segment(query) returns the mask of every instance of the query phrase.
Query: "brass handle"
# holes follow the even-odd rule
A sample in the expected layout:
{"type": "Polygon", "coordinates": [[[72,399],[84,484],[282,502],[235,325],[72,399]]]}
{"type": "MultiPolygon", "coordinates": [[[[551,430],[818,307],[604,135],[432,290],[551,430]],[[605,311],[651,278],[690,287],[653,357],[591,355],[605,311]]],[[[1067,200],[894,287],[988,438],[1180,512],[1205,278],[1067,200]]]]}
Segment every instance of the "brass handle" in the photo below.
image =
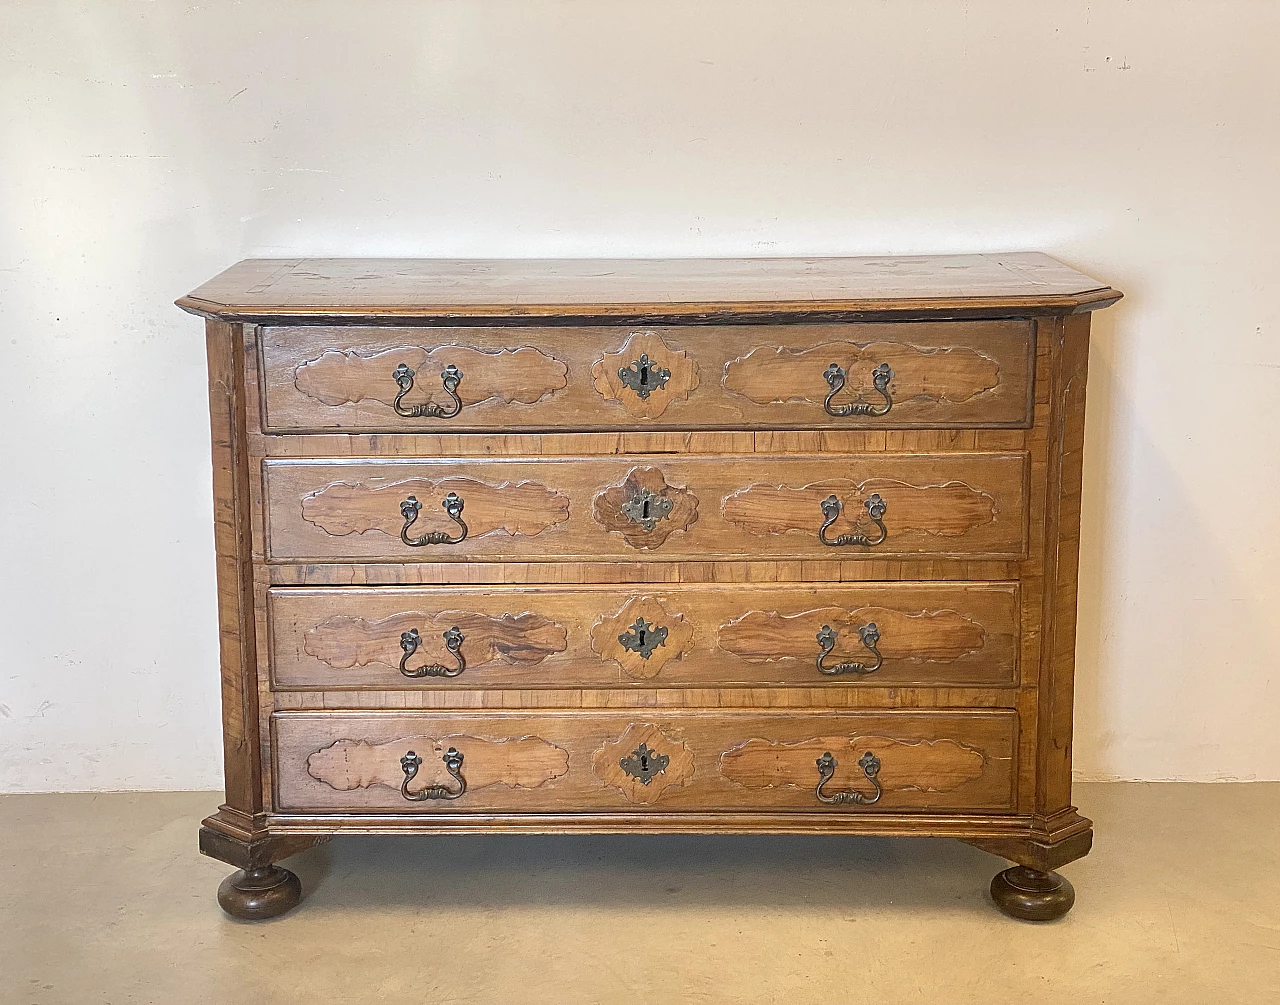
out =
{"type": "Polygon", "coordinates": [[[408,801],[423,801],[437,799],[457,799],[466,792],[467,784],[461,773],[463,762],[463,755],[451,746],[442,757],[447,772],[459,783],[459,788],[452,790],[444,784],[429,786],[410,794],[409,785],[416,775],[422,763],[422,758],[410,749],[400,762],[405,776],[401,786],[401,794],[408,801]]]}
{"type": "Polygon", "coordinates": [[[460,544],[466,537],[469,529],[461,517],[465,501],[455,493],[451,492],[442,501],[442,506],[449,518],[457,524],[461,531],[458,537],[450,537],[448,532],[440,531],[428,532],[417,538],[409,539],[408,532],[417,519],[423,505],[412,495],[403,501],[400,507],[402,516],[405,522],[400,534],[401,541],[410,547],[444,544],[460,544]]]}
{"type": "Polygon", "coordinates": [[[413,389],[416,372],[402,362],[395,369],[392,374],[400,390],[393,402],[393,408],[398,415],[411,418],[427,417],[438,418],[451,418],[459,414],[462,407],[462,403],[457,393],[458,387],[463,377],[462,371],[452,364],[447,365],[441,372],[442,387],[452,400],[452,405],[446,406],[429,402],[405,407],[402,403],[403,398],[413,389]]]}
{"type": "Polygon", "coordinates": [[[820,651],[817,661],[817,671],[826,675],[837,675],[848,673],[863,675],[873,673],[882,666],[883,658],[877,647],[880,637],[876,623],[872,622],[857,629],[862,643],[875,657],[875,663],[865,664],[857,662],[845,662],[824,668],[824,660],[833,651],[839,634],[828,625],[824,625],[817,635],[820,651]]]}
{"type": "Polygon", "coordinates": [[[399,666],[400,672],[405,676],[411,678],[434,677],[456,677],[466,669],[465,660],[461,652],[461,646],[465,638],[456,626],[442,633],[446,648],[456,661],[456,668],[440,664],[425,665],[413,670],[408,669],[407,662],[415,654],[422,642],[419,632],[416,628],[401,634],[400,643],[403,653],[399,666]]]}
{"type": "Polygon", "coordinates": [[[884,397],[883,407],[863,402],[854,402],[840,406],[833,406],[832,401],[836,394],[845,387],[847,379],[847,370],[835,363],[831,363],[823,375],[830,388],[824,402],[824,411],[835,417],[860,416],[882,417],[890,412],[893,402],[888,390],[888,383],[896,375],[887,363],[881,363],[872,372],[873,388],[884,397]]]}
{"type": "Polygon", "coordinates": [[[830,540],[825,533],[842,513],[843,505],[835,495],[831,495],[820,503],[824,521],[818,533],[819,540],[826,546],[837,547],[853,545],[873,547],[882,543],[887,538],[887,531],[883,522],[883,518],[887,509],[887,504],[877,492],[865,500],[864,506],[872,522],[879,529],[879,535],[873,539],[862,533],[847,533],[830,540]]]}
{"type": "Polygon", "coordinates": [[[823,788],[832,778],[839,763],[830,752],[825,752],[816,761],[819,774],[819,781],[815,791],[816,796],[820,802],[831,805],[846,804],[871,805],[879,801],[882,794],[882,789],[877,777],[881,767],[880,759],[872,751],[866,751],[857,763],[874,788],[874,794],[869,796],[855,790],[844,790],[824,795],[823,788]]]}

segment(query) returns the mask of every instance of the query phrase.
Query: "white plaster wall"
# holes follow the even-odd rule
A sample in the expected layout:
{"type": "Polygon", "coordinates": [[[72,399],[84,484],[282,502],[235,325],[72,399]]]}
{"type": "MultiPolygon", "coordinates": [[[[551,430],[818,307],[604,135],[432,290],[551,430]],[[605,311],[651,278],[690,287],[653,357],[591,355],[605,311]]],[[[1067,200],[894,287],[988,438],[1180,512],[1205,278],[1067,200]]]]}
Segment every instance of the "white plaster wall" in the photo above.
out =
{"type": "Polygon", "coordinates": [[[1125,290],[1126,300],[1096,317],[1088,428],[1075,762],[1082,776],[1157,779],[1280,778],[1280,632],[1274,612],[1280,593],[1280,381],[1277,163],[1280,159],[1280,5],[1268,0],[1095,0],[1091,3],[757,0],[373,0],[192,3],[188,0],[0,1],[0,790],[217,787],[221,779],[205,375],[201,324],[170,301],[240,257],[314,254],[455,256],[856,254],[1042,249],[1125,290]]]}

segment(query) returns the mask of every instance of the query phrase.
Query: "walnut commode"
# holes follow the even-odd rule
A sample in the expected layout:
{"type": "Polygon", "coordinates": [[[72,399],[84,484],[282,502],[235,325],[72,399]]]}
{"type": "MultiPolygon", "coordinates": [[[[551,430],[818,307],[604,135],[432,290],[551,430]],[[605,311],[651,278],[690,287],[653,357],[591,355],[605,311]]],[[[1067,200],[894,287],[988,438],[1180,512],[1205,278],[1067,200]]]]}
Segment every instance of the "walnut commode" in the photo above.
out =
{"type": "Polygon", "coordinates": [[[920,258],[642,261],[247,260],[177,302],[207,319],[227,802],[201,826],[201,851],[240,868],[218,890],[222,908],[240,918],[271,918],[299,902],[298,878],[274,863],[335,833],[648,832],[922,835],[956,837],[1018,863],[992,882],[994,901],[1013,916],[1044,921],[1066,913],[1075,894],[1053,870],[1089,852],[1093,829],[1071,804],[1070,777],[1080,482],[1090,313],[1121,294],[1038,253],[920,258]]]}

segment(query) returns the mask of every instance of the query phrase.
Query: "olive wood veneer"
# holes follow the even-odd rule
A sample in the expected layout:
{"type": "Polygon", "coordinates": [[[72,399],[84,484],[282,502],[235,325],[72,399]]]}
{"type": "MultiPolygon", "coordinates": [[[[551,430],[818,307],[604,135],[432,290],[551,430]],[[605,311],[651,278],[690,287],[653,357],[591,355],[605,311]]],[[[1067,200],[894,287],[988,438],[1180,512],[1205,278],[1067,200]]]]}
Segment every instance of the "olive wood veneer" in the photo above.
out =
{"type": "Polygon", "coordinates": [[[1017,863],[992,881],[992,900],[1013,917],[1050,921],[1071,908],[1075,891],[1053,870],[1089,852],[1093,827],[1071,804],[1071,750],[1079,506],[1090,313],[1121,294],[1039,253],[906,258],[641,261],[254,260],[240,263],[177,303],[207,321],[223,706],[225,804],[202,824],[200,850],[239,868],[218,890],[219,904],[237,918],[267,919],[297,904],[302,887],[278,861],[335,834],[519,832],[849,833],[956,837],[1017,863]]]}

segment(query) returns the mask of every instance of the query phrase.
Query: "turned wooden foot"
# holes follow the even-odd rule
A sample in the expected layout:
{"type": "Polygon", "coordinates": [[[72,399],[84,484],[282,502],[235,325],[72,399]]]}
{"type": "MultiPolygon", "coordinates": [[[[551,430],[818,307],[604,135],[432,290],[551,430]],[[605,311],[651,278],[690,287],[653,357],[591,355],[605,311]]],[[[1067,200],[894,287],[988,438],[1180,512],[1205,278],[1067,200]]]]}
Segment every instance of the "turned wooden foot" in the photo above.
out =
{"type": "Polygon", "coordinates": [[[239,870],[228,877],[220,884],[217,895],[219,904],[227,914],[243,920],[264,920],[283,914],[298,904],[301,898],[301,883],[294,873],[274,864],[248,870],[239,870]]]}
{"type": "Polygon", "coordinates": [[[1006,914],[1017,919],[1033,921],[1050,921],[1063,917],[1073,906],[1075,899],[1074,889],[1068,881],[1056,872],[1045,872],[1022,866],[1015,866],[996,875],[991,884],[991,895],[997,906],[1006,914]]]}

